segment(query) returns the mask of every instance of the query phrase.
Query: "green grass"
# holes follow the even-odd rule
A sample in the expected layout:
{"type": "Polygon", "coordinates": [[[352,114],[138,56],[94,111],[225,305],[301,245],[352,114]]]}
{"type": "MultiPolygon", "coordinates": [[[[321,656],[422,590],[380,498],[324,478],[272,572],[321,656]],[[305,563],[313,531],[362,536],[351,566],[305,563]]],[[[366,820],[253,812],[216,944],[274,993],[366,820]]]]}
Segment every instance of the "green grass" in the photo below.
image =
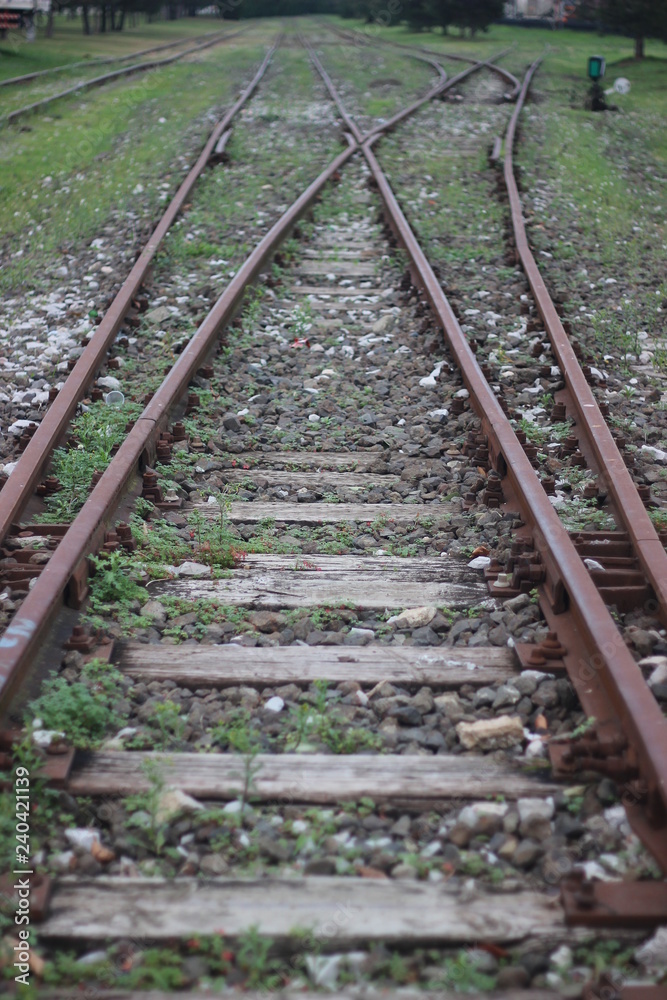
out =
{"type": "Polygon", "coordinates": [[[50,39],[46,38],[46,20],[38,27],[37,40],[28,44],[22,31],[9,31],[6,38],[0,44],[0,80],[86,60],[120,57],[158,45],[223,29],[234,30],[229,24],[225,25],[215,18],[201,17],[149,23],[142,17],[137,17],[137,24],[133,26],[129,17],[123,31],[83,36],[81,18],[72,19],[58,14],[54,20],[54,36],[50,39]]]}
{"type": "Polygon", "coordinates": [[[353,116],[362,115],[377,119],[387,118],[423,94],[438,81],[435,72],[427,63],[397,51],[378,46],[360,47],[342,44],[322,46],[319,55],[325,68],[333,78],[346,106],[353,116]]]}
{"type": "MultiPolygon", "coordinates": [[[[160,278],[198,269],[203,273],[216,272],[216,284],[244,259],[256,242],[258,227],[268,228],[340,150],[336,130],[311,121],[310,113],[313,99],[313,74],[305,51],[294,48],[278,50],[259,94],[252,101],[252,114],[242,128],[235,129],[226,150],[229,159],[223,170],[211,171],[204,175],[195,189],[187,217],[176,223],[166,238],[158,258],[156,273],[160,278]],[[269,157],[266,153],[267,145],[272,149],[269,157]]],[[[244,330],[251,336],[260,311],[262,292],[248,292],[244,314],[244,330]]]]}
{"type": "Polygon", "coordinates": [[[182,62],[58,103],[52,114],[29,119],[29,132],[10,127],[0,132],[0,229],[4,235],[0,247],[3,270],[0,287],[7,294],[27,284],[33,287],[51,276],[65,252],[77,253],[115,217],[130,210],[143,219],[157,217],[166,198],[173,193],[183,177],[178,157],[190,144],[192,161],[212,126],[203,116],[212,108],[219,113],[257,66],[264,48],[246,43],[242,49],[227,45],[206,50],[194,61],[182,62]]]}
{"type": "MultiPolygon", "coordinates": [[[[667,155],[667,46],[657,41],[646,42],[647,59],[635,61],[633,41],[616,35],[495,26],[472,41],[435,32],[415,34],[400,26],[372,31],[379,37],[482,59],[511,45],[501,64],[521,76],[534,58],[544,55],[522,118],[515,159],[531,246],[550,290],[558,296],[576,335],[598,357],[610,351],[619,359],[618,371],[627,369],[624,354],[636,355],[641,347],[638,330],[656,338],[659,359],[664,348],[660,310],[667,293],[664,277],[664,250],[667,243],[664,178],[667,155]],[[622,75],[631,82],[630,94],[609,96],[620,112],[594,115],[585,106],[589,84],[586,74],[587,57],[596,51],[607,60],[606,88],[622,75]]],[[[447,133],[455,128],[457,114],[470,117],[470,105],[445,107],[440,114],[430,107],[378,147],[380,159],[394,180],[405,209],[434,260],[443,266],[443,280],[472,295],[479,265],[492,265],[500,277],[503,213],[492,188],[493,174],[484,160],[495,135],[504,133],[508,110],[480,103],[472,78],[463,88],[480,116],[492,123],[485,138],[464,136],[472,148],[468,157],[460,155],[461,132],[447,149],[447,133]],[[437,193],[432,206],[417,194],[424,183],[437,193]],[[428,143],[414,149],[427,131],[428,143]],[[436,127],[428,130],[428,120],[436,120],[436,127]]],[[[459,308],[479,305],[466,300],[459,308]]]]}

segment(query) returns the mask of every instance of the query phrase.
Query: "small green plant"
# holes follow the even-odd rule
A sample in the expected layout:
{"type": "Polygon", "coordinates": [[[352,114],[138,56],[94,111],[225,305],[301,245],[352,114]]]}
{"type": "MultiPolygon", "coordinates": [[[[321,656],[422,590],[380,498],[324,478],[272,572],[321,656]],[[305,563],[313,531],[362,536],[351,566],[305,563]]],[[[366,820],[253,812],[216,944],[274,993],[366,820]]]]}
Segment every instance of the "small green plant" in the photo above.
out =
{"type": "Polygon", "coordinates": [[[143,792],[125,798],[124,805],[128,815],[128,826],[138,828],[143,831],[152,850],[158,857],[162,854],[166,841],[168,822],[161,816],[160,807],[166,784],[160,763],[152,759],[146,759],[142,764],[142,770],[147,781],[148,788],[143,792]]]}
{"type": "Polygon", "coordinates": [[[649,510],[649,517],[651,520],[657,531],[662,531],[667,530],[667,511],[663,508],[649,510]]]}
{"type": "Polygon", "coordinates": [[[135,602],[144,603],[146,599],[146,592],[143,586],[138,583],[134,577],[135,570],[132,558],[122,549],[92,557],[90,561],[95,571],[91,581],[89,607],[93,614],[111,615],[118,620],[126,619],[130,612],[130,608],[135,602]]]}
{"type": "Polygon", "coordinates": [[[242,822],[244,812],[251,795],[255,776],[259,772],[261,765],[256,764],[256,758],[262,748],[261,737],[258,731],[252,727],[250,713],[245,709],[238,709],[227,723],[220,723],[213,731],[213,740],[225,749],[232,750],[241,756],[243,767],[241,775],[242,779],[242,786],[238,798],[241,805],[240,818],[242,822]]]}
{"type": "Polygon", "coordinates": [[[282,964],[279,958],[270,956],[273,943],[272,939],[262,935],[255,924],[239,936],[236,953],[236,962],[238,967],[246,976],[244,985],[246,989],[274,991],[282,984],[282,978],[280,974],[282,964]]]}
{"type": "Polygon", "coordinates": [[[479,971],[475,966],[474,960],[467,951],[462,951],[456,956],[445,958],[441,972],[436,981],[432,984],[434,988],[456,992],[467,993],[492,990],[497,982],[495,977],[479,971]]]}
{"type": "Polygon", "coordinates": [[[175,950],[164,948],[149,948],[142,951],[142,961],[121,976],[119,982],[125,987],[132,989],[149,989],[163,992],[172,991],[186,984],[186,978],[182,970],[182,956],[175,950]]]}
{"type": "Polygon", "coordinates": [[[57,448],[53,455],[52,472],[60,481],[61,489],[45,500],[45,511],[40,517],[44,523],[70,522],[81,508],[87,496],[94,471],[103,472],[109,463],[113,448],[124,438],[124,430],[127,420],[137,416],[141,408],[136,404],[128,402],[119,407],[108,406],[103,402],[91,403],[87,410],[72,423],[72,431],[74,442],[70,448],[57,448]]]}
{"type": "Polygon", "coordinates": [[[114,667],[102,661],[94,660],[83,666],[80,680],[71,682],[60,676],[53,676],[44,683],[42,695],[29,706],[28,716],[30,720],[40,717],[46,729],[64,733],[68,743],[77,748],[83,749],[98,746],[105,736],[121,727],[126,720],[116,712],[116,705],[122,696],[121,675],[114,667]]]}
{"type": "Polygon", "coordinates": [[[199,510],[192,511],[187,520],[194,533],[197,557],[212,567],[231,568],[238,563],[239,553],[236,547],[238,543],[237,537],[230,532],[228,518],[232,500],[232,493],[236,493],[237,487],[212,494],[218,509],[218,516],[214,519],[205,518],[199,510]]]}
{"type": "Polygon", "coordinates": [[[179,705],[169,699],[155,704],[153,714],[148,717],[147,725],[151,732],[152,741],[155,748],[162,750],[166,749],[174,743],[182,741],[185,728],[185,720],[181,717],[179,705]]]}

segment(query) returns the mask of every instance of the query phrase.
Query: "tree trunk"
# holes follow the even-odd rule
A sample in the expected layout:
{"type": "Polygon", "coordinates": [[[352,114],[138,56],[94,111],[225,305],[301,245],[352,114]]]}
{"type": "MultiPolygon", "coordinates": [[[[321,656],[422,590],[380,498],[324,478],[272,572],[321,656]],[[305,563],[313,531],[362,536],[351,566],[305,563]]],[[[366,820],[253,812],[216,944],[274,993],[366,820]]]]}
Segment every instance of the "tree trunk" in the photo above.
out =
{"type": "Polygon", "coordinates": [[[111,32],[116,30],[115,14],[115,10],[113,6],[109,7],[110,28],[111,32]]]}
{"type": "Polygon", "coordinates": [[[54,29],[54,18],[53,5],[51,4],[49,8],[47,19],[46,34],[46,38],[52,38],[54,29]]]}
{"type": "Polygon", "coordinates": [[[644,37],[636,37],[635,40],[635,59],[644,59],[644,37]]]}
{"type": "Polygon", "coordinates": [[[125,10],[121,10],[119,13],[118,22],[117,20],[116,29],[118,31],[122,31],[124,26],[125,10]]]}
{"type": "Polygon", "coordinates": [[[90,35],[91,33],[89,17],[88,10],[88,5],[84,4],[82,7],[83,29],[83,33],[86,35],[90,35]]]}

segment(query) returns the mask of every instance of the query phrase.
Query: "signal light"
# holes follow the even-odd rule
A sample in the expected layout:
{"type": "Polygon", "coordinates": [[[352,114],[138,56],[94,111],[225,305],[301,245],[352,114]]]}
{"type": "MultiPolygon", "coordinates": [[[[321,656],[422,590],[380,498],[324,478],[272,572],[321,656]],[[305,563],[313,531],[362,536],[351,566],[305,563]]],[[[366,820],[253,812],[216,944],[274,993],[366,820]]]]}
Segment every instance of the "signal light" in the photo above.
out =
{"type": "Polygon", "coordinates": [[[588,60],[588,75],[591,80],[597,81],[604,77],[605,73],[605,58],[601,56],[591,56],[588,60]]]}

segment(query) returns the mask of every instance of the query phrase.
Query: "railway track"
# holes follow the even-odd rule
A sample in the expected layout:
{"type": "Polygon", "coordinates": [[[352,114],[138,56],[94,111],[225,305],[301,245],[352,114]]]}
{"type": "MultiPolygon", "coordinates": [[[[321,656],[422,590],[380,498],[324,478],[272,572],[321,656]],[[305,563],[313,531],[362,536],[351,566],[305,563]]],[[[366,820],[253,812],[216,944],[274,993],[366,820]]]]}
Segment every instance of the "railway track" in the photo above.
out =
{"type": "MultiPolygon", "coordinates": [[[[117,708],[121,734],[87,752],[74,752],[55,735],[38,737],[50,750],[42,767],[73,811],[70,829],[57,835],[50,860],[60,877],[32,886],[43,947],[86,946],[91,978],[111,990],[141,979],[147,942],[174,943],[189,970],[180,987],[215,974],[250,987],[340,987],[341,983],[499,989],[582,987],[600,961],[585,960],[597,947],[637,949],[665,919],[664,867],[665,861],[665,722],[604,601],[626,610],[661,593],[649,575],[634,592],[595,584],[616,565],[649,573],[662,559],[611,454],[600,447],[594,471],[615,476],[617,531],[570,539],[488,377],[482,370],[380,166],[382,136],[408,117],[405,110],[363,135],[311,45],[309,54],[347,130],[346,146],[258,244],[182,351],[71,524],[55,531],[25,518],[46,462],[139,294],[157,244],[186,202],[197,178],[264,76],[272,51],[240,100],[218,127],[125,285],[0,493],[13,619],[0,642],[1,704],[16,720],[40,649],[67,639],[64,684],[88,686],[107,709],[117,708]],[[58,612],[63,592],[76,608],[89,590],[97,620],[89,636],[58,612]],[[609,878],[609,852],[621,844],[632,854],[633,890],[609,878]],[[132,642],[123,638],[127,616],[139,612],[132,642]],[[248,299],[247,286],[258,279],[266,294],[248,299]]],[[[561,369],[571,393],[577,376],[540,287],[535,298],[561,369]]],[[[481,64],[434,86],[409,114],[485,67],[481,64]]],[[[614,979],[610,956],[607,989],[629,998],[648,997],[650,990],[614,979]]],[[[577,409],[576,425],[584,461],[598,438],[577,409]]],[[[506,176],[512,200],[512,142],[519,102],[506,139],[506,176]]],[[[530,262],[517,228],[517,245],[530,280],[530,262]]]]}
{"type": "MultiPolygon", "coordinates": [[[[80,79],[71,86],[17,108],[8,111],[0,116],[0,125],[4,124],[11,125],[48,107],[55,102],[95,87],[103,86],[115,80],[167,66],[189,55],[197,53],[235,37],[239,32],[224,32],[208,33],[203,40],[194,38],[194,44],[188,44],[189,39],[163,47],[187,46],[182,51],[168,56],[141,61],[91,78],[80,79]]],[[[17,82],[21,79],[4,82],[17,82]]],[[[120,62],[125,60],[113,60],[120,62]]]]}
{"type": "Polygon", "coordinates": [[[211,37],[216,32],[208,32],[200,35],[145,48],[124,56],[114,56],[102,59],[91,58],[73,63],[68,63],[50,68],[0,80],[0,88],[10,86],[27,83],[54,74],[70,72],[75,69],[90,68],[129,61],[152,53],[182,46],[191,43],[195,43],[211,37]]]}

